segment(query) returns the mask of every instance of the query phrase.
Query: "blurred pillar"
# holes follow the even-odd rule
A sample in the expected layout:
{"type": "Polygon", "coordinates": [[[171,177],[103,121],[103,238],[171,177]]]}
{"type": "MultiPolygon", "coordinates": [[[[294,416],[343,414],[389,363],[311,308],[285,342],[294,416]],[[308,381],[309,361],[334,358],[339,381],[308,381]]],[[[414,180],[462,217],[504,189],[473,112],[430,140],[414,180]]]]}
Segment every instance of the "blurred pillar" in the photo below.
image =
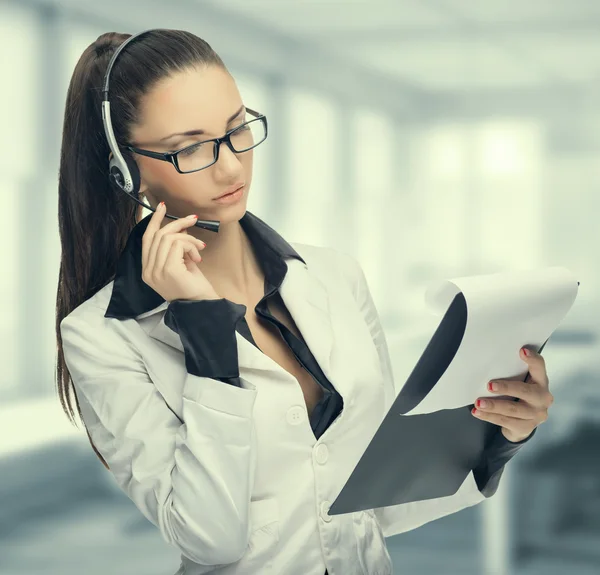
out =
{"type": "Polygon", "coordinates": [[[19,383],[23,395],[27,396],[53,393],[54,341],[54,300],[57,285],[49,282],[50,268],[55,262],[48,258],[48,241],[54,230],[49,227],[55,223],[56,204],[52,201],[56,196],[57,177],[62,115],[60,108],[60,75],[63,69],[62,50],[62,20],[60,11],[55,4],[41,4],[36,8],[39,18],[39,31],[42,39],[36,63],[41,80],[41,87],[36,104],[41,106],[40,123],[36,132],[37,138],[24,153],[31,154],[32,164],[31,178],[23,183],[19,199],[20,222],[18,226],[19,265],[17,269],[19,289],[18,307],[19,329],[17,334],[19,347],[19,383]]]}
{"type": "Polygon", "coordinates": [[[510,463],[504,470],[499,487],[495,495],[484,502],[480,507],[482,515],[482,541],[483,575],[509,575],[513,574],[512,548],[510,537],[510,491],[512,476],[510,463]]]}
{"type": "Polygon", "coordinates": [[[481,178],[481,170],[478,160],[477,138],[472,123],[465,123],[465,167],[465,192],[468,200],[464,203],[466,211],[464,221],[468,223],[465,227],[464,245],[465,255],[464,259],[465,265],[465,274],[472,275],[480,273],[482,268],[481,239],[481,210],[480,205],[482,193],[481,178]]]}
{"type": "Polygon", "coordinates": [[[407,226],[408,221],[412,216],[408,211],[408,204],[407,199],[410,193],[412,177],[411,151],[413,130],[411,125],[401,120],[391,119],[392,127],[392,159],[390,180],[391,186],[388,203],[384,212],[384,217],[381,223],[382,228],[384,252],[383,256],[385,264],[382,268],[382,316],[402,314],[402,295],[407,264],[407,253],[411,248],[410,232],[407,226]]]}
{"type": "Polygon", "coordinates": [[[356,200],[356,191],[355,164],[357,160],[353,134],[354,107],[350,102],[338,100],[336,109],[338,117],[337,122],[338,131],[336,148],[331,151],[331,160],[336,163],[336,186],[333,192],[335,196],[335,210],[328,231],[328,245],[348,253],[354,254],[353,242],[357,241],[358,227],[359,223],[354,218],[354,204],[356,200]]]}
{"type": "Polygon", "coordinates": [[[392,172],[394,141],[391,117],[380,110],[372,108],[358,108],[353,124],[356,131],[352,141],[356,156],[356,160],[352,175],[356,181],[353,208],[356,230],[355,249],[369,282],[372,295],[379,310],[384,306],[387,278],[390,267],[389,250],[385,243],[389,232],[388,223],[394,197],[392,186],[392,172]]]}
{"type": "Polygon", "coordinates": [[[269,176],[270,180],[269,189],[271,197],[264,207],[264,220],[274,222],[281,222],[286,212],[288,202],[289,188],[288,184],[290,168],[288,153],[288,140],[293,137],[289,129],[290,122],[289,109],[289,101],[287,95],[287,82],[284,70],[281,74],[270,76],[267,80],[267,87],[270,98],[270,107],[268,113],[268,125],[270,152],[269,176]]]}

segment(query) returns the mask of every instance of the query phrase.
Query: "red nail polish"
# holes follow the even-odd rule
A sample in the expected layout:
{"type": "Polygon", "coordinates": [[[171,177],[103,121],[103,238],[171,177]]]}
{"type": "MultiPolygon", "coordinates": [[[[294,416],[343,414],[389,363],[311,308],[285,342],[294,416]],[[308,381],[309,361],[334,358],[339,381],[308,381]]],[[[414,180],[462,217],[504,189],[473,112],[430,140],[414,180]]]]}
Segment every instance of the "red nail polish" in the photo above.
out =
{"type": "Polygon", "coordinates": [[[481,400],[477,399],[479,400],[476,400],[476,405],[477,407],[481,407],[481,400]]]}
{"type": "Polygon", "coordinates": [[[471,411],[471,413],[475,415],[477,411],[474,407],[471,411]]]}
{"type": "Polygon", "coordinates": [[[523,350],[524,355],[528,356],[529,358],[530,354],[530,351],[528,349],[524,348],[522,348],[523,350]]]}

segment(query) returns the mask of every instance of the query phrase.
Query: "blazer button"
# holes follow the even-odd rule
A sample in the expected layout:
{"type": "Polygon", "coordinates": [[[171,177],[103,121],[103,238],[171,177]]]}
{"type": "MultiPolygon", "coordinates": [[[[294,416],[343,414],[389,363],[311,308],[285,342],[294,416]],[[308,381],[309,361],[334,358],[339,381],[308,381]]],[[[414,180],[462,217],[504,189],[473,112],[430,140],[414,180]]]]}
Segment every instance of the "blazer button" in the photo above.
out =
{"type": "Polygon", "coordinates": [[[294,406],[289,409],[286,416],[287,422],[291,425],[297,425],[301,423],[304,419],[305,410],[300,406],[294,406]]]}
{"type": "Polygon", "coordinates": [[[327,499],[321,503],[321,517],[324,521],[328,523],[329,521],[330,523],[333,518],[328,514],[329,506],[330,508],[330,503],[327,499]]]}
{"type": "Polygon", "coordinates": [[[320,464],[325,464],[328,459],[328,448],[326,444],[322,443],[317,446],[315,452],[315,457],[316,461],[320,464]]]}

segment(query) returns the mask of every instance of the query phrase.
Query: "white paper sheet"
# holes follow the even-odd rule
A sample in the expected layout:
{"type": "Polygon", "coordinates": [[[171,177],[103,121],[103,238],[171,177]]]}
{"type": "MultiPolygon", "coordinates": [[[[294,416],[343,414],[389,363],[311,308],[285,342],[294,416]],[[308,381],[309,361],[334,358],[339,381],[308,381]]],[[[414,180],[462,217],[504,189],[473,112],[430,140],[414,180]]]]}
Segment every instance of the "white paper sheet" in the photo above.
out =
{"type": "Polygon", "coordinates": [[[432,284],[425,294],[426,303],[432,312],[444,315],[456,295],[462,293],[467,303],[467,318],[466,329],[459,348],[450,364],[433,388],[418,405],[406,413],[411,415],[461,407],[474,403],[477,398],[494,396],[487,388],[487,381],[496,378],[511,378],[523,380],[529,369],[519,355],[519,348],[525,345],[530,346],[535,350],[539,349],[560,324],[574,303],[578,290],[578,282],[571,272],[563,267],[550,267],[541,269],[521,270],[447,280],[432,284]]]}

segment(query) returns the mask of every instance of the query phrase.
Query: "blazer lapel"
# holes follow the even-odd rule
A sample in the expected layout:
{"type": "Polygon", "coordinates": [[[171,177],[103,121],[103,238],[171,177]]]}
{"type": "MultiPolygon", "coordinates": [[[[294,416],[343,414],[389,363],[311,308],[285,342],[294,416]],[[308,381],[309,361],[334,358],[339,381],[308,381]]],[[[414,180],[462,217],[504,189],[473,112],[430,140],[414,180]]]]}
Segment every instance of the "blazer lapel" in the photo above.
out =
{"type": "Polygon", "coordinates": [[[331,366],[330,361],[334,338],[329,305],[329,296],[325,287],[315,274],[310,271],[305,263],[296,259],[287,259],[288,270],[280,288],[281,297],[309,348],[326,376],[331,379],[331,366]]]}
{"type": "Polygon", "coordinates": [[[184,349],[179,335],[165,324],[164,320],[166,308],[168,307],[168,302],[165,302],[153,310],[136,318],[138,321],[147,316],[153,315],[152,319],[146,319],[144,323],[148,322],[146,330],[148,335],[153,338],[179,350],[184,353],[184,349]]]}

